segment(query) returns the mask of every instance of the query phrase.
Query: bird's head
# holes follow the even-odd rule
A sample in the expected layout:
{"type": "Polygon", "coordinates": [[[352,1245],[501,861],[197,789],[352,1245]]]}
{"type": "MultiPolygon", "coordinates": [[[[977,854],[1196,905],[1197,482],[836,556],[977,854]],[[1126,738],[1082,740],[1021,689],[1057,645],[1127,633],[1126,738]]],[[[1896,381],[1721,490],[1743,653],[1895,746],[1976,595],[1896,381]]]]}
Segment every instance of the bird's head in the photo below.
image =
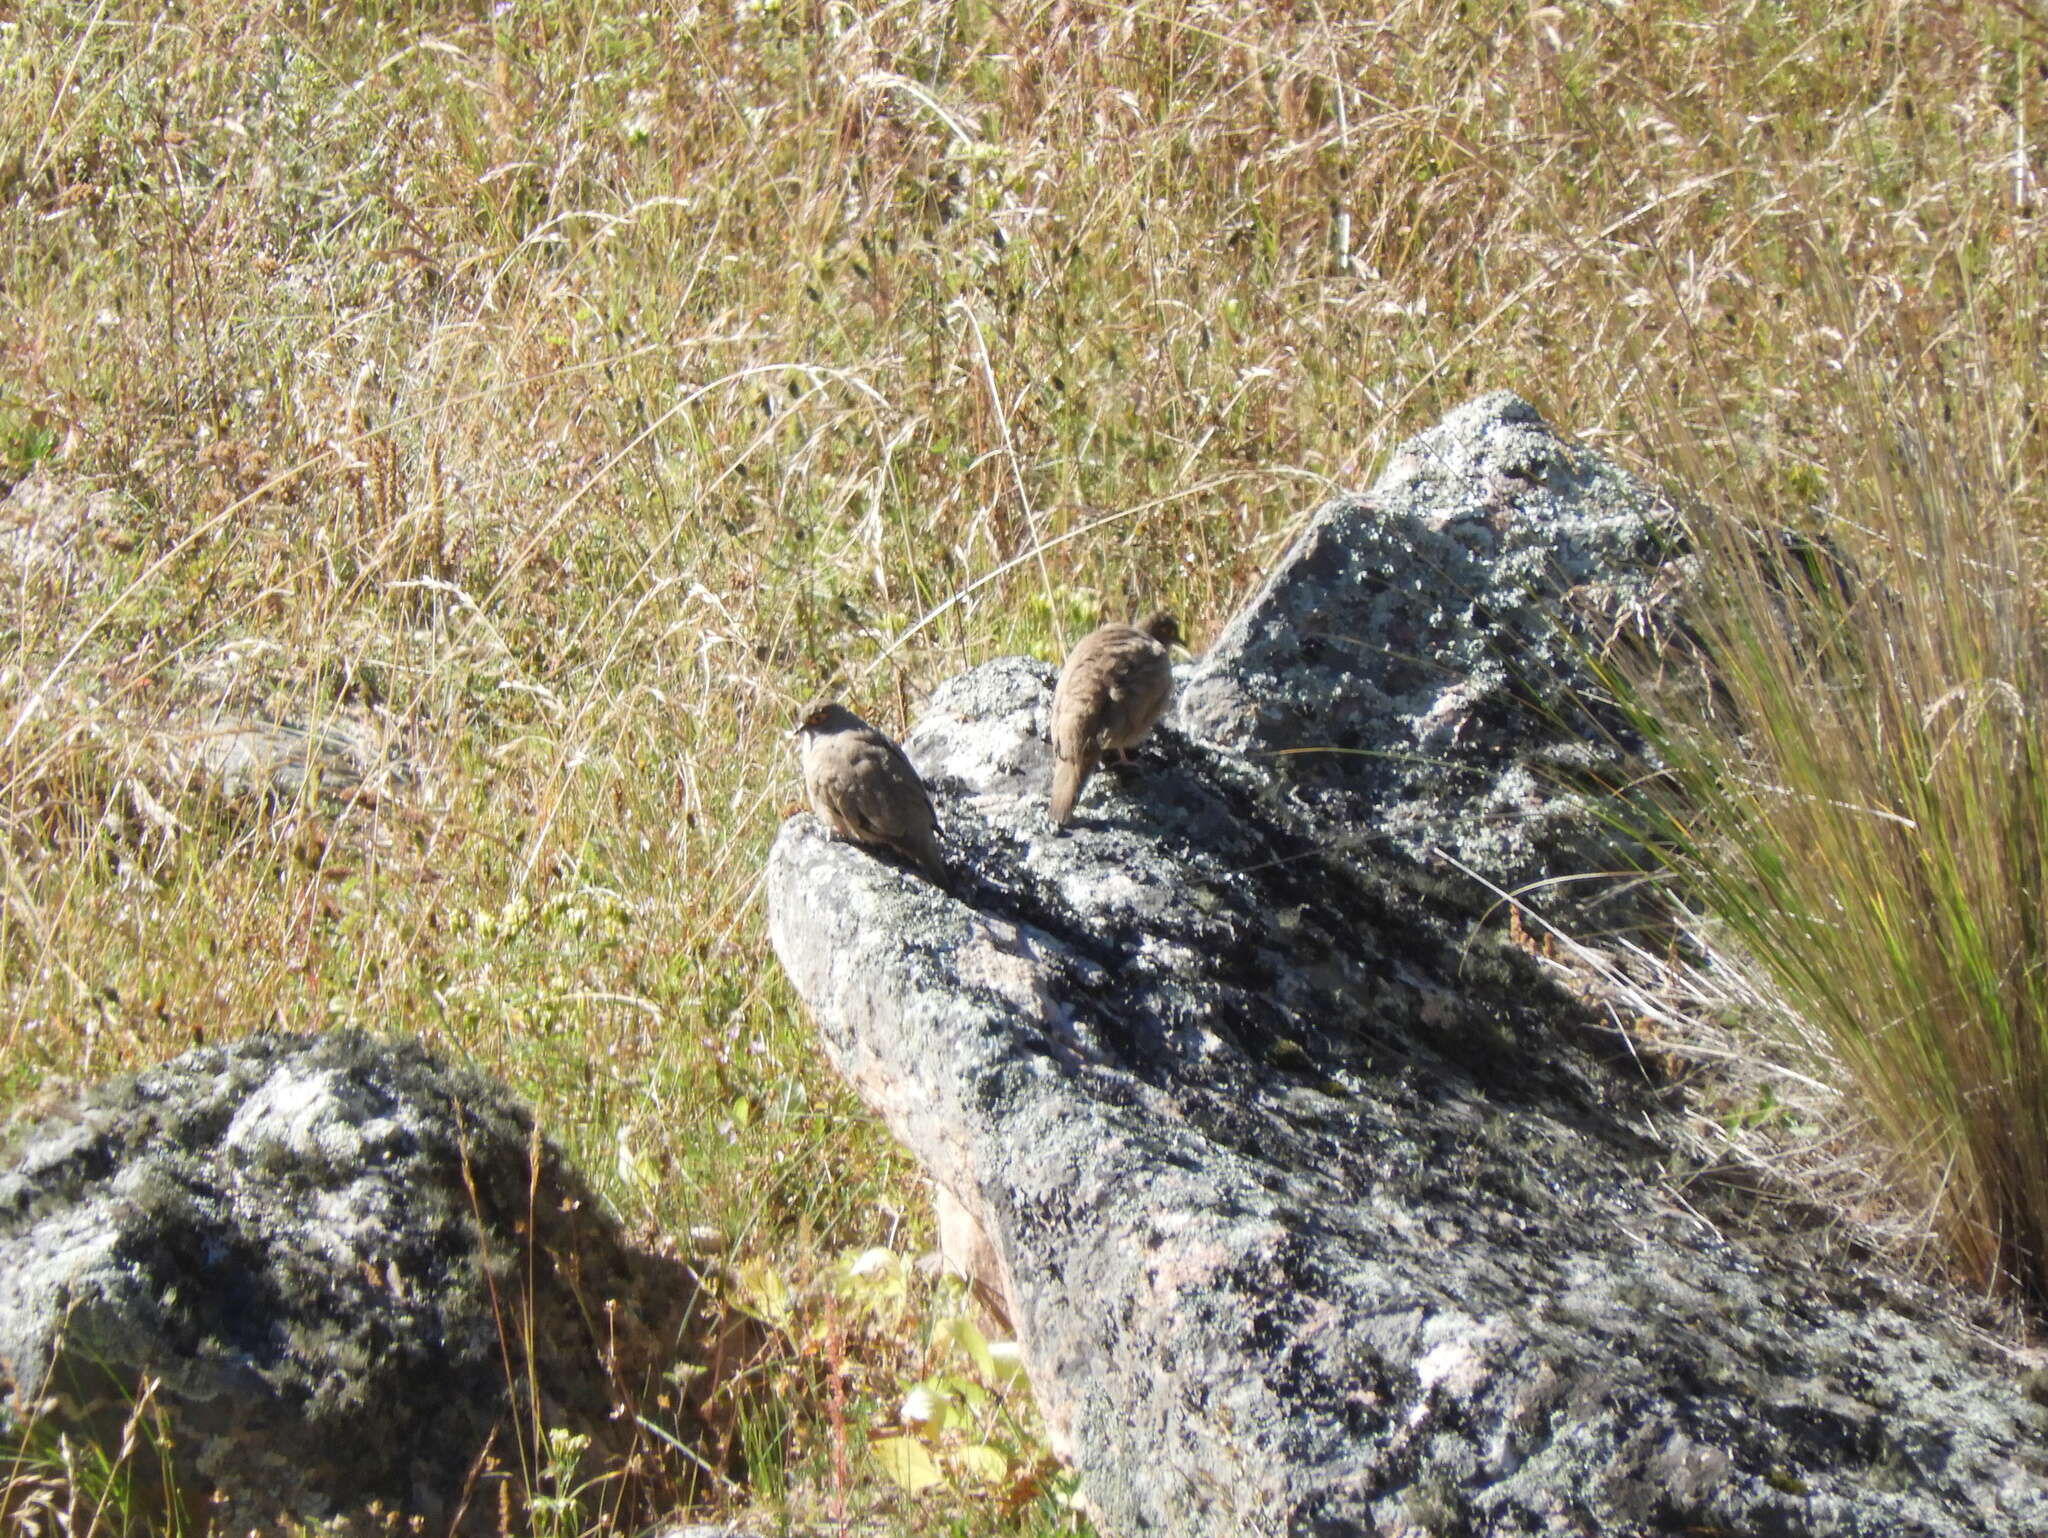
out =
{"type": "Polygon", "coordinates": [[[835,700],[821,699],[810,702],[804,709],[791,735],[797,737],[834,732],[861,725],[859,718],[835,700]]]}
{"type": "Polygon", "coordinates": [[[1169,648],[1184,645],[1182,634],[1177,619],[1172,615],[1163,611],[1157,611],[1145,618],[1137,628],[1154,640],[1169,648]]]}

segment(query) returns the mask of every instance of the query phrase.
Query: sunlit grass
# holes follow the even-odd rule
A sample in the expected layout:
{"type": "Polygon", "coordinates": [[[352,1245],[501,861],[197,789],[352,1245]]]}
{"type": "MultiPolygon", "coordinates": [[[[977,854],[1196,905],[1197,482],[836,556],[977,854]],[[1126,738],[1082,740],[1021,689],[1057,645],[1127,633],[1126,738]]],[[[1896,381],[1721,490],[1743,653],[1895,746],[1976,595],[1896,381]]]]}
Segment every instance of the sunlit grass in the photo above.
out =
{"type": "Polygon", "coordinates": [[[1966,389],[1914,365],[1885,377],[1858,365],[1829,392],[1831,435],[1803,498],[1778,497],[1725,457],[1695,457],[1692,482],[1738,500],[1698,514],[1702,582],[1693,613],[1700,667],[1637,680],[1637,717],[1667,769],[1658,835],[1733,956],[1768,981],[1779,1032],[1768,1049],[1846,1091],[1845,1103],[1874,1126],[1873,1154],[1898,1203],[1929,1214],[1952,1268],[1975,1284],[2048,1305],[2048,755],[2041,730],[2048,669],[2038,582],[2042,489],[2000,422],[1979,414],[1976,384],[2010,371],[2009,385],[2030,389],[2040,378],[2037,355],[1970,357],[1966,389]]]}
{"type": "MultiPolygon", "coordinates": [[[[1249,0],[622,7],[595,3],[89,6],[29,0],[0,26],[0,482],[30,470],[109,497],[50,549],[0,548],[0,1017],[9,1100],[254,1029],[346,1022],[421,1036],[514,1084],[628,1220],[814,1272],[874,1241],[922,1242],[924,1202],[906,1162],[832,1077],[763,944],[757,874],[796,784],[783,736],[795,704],[836,674],[869,718],[900,729],[926,689],[968,662],[1020,648],[1050,657],[1099,616],[1169,606],[1204,640],[1281,551],[1298,515],[1331,489],[1365,485],[1390,447],[1481,388],[1515,387],[1565,430],[1641,468],[1669,467],[1674,440],[1740,464],[1773,509],[1845,471],[1830,382],[1913,363],[1973,403],[1959,438],[1998,445],[1998,483],[2022,511],[2039,505],[2038,336],[2043,41],[2020,9],[1801,4],[1273,6],[1249,0]],[[252,811],[167,775],[159,735],[226,701],[243,713],[382,722],[415,774],[369,826],[298,805],[252,811]]],[[[1937,722],[1995,730],[1990,696],[1937,722]]],[[[963,1496],[958,1522],[1011,1522],[963,1496]]],[[[873,1482],[842,1499],[897,1509],[873,1482]]]]}

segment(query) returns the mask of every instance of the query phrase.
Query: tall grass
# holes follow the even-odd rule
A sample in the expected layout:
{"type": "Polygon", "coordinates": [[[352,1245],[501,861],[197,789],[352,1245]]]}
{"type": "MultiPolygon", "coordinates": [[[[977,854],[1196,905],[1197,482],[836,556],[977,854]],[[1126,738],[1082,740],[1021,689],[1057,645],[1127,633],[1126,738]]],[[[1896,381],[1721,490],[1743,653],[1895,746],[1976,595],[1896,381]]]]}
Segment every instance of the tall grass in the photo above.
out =
{"type": "MultiPolygon", "coordinates": [[[[588,0],[360,5],[23,1],[0,9],[0,483],[31,471],[104,501],[72,531],[0,529],[0,1092],[8,1102],[263,1026],[350,1022],[418,1035],[509,1079],[629,1220],[813,1276],[847,1249],[920,1242],[923,1198],[907,1165],[832,1078],[761,940],[758,864],[797,788],[782,737],[796,703],[837,672],[870,718],[899,727],[934,682],[988,654],[1057,650],[1100,614],[1172,606],[1200,641],[1259,578],[1307,504],[1369,481],[1386,450],[1477,390],[1509,385],[1594,446],[1654,469],[1680,438],[1739,464],[1767,508],[1810,496],[1844,440],[1826,404],[1845,359],[1942,368],[1999,430],[1999,484],[2025,491],[2048,455],[2014,358],[2036,345],[2046,40],[2023,7],[1698,0],[1663,7],[1428,0],[1284,7],[1257,0],[859,0],[653,7],[588,0]],[[374,721],[415,771],[376,813],[236,805],[166,769],[160,738],[224,702],[243,712],[374,721]],[[1817,245],[1853,274],[1843,303],[1815,288],[1817,245]]],[[[887,1412],[878,1388],[837,1425],[799,1407],[780,1463],[793,1511],[849,1467],[842,1430],[887,1412]]],[[[977,1501],[869,1484],[833,1497],[901,1527],[1024,1525],[977,1501]]]]}
{"type": "Polygon", "coordinates": [[[1912,360],[1890,372],[1873,366],[1874,348],[1852,357],[1820,401],[1830,428],[1805,499],[1770,497],[1738,455],[1693,456],[1690,481],[1730,500],[1695,514],[1700,584],[1691,612],[1700,674],[1669,670],[1635,694],[1636,714],[1668,773],[1658,832],[1687,892],[1736,961],[1767,978],[1778,1032],[1764,1048],[1841,1088],[1845,1105],[1871,1121],[1873,1153],[1899,1201],[1930,1216],[1953,1268],[1973,1283],[2048,1307],[2048,631],[2042,623],[2040,539],[2048,497],[1996,407],[2009,391],[2040,398],[2039,341],[2004,349],[1970,348],[1955,379],[1912,360]]]}

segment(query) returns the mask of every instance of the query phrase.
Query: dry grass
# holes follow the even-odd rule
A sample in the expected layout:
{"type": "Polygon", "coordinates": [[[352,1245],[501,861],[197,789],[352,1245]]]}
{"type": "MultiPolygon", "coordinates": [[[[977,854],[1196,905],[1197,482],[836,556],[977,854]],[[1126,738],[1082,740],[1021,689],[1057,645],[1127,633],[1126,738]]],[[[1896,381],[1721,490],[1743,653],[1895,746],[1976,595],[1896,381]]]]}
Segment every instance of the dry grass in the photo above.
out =
{"type": "MultiPolygon", "coordinates": [[[[1699,518],[1707,583],[1695,619],[1713,696],[1680,702],[1653,685],[1636,696],[1639,717],[1668,769],[1661,841],[1710,918],[1705,933],[1758,982],[1776,1037],[1774,1056],[1847,1093],[1845,1114],[1868,1119],[1867,1148],[1895,1206],[1920,1214],[1938,1236],[1943,1264],[1975,1285],[2048,1308],[2048,774],[2040,714],[2048,701],[2048,645],[2037,595],[2035,538],[2048,509],[2020,442],[1971,416],[1978,390],[1955,390],[1912,362],[1883,379],[1852,369],[1826,474],[1807,508],[1750,502],[1741,515],[1699,518]]],[[[1972,380],[2004,376],[2003,359],[1973,358],[1972,380]]]]}
{"type": "MultiPolygon", "coordinates": [[[[2043,33],[2019,8],[1870,4],[1272,6],[1252,0],[798,3],[733,6],[26,4],[0,15],[0,456],[98,500],[31,538],[0,528],[0,1071],[9,1100],[249,1029],[345,1021],[421,1035],[510,1079],[631,1219],[818,1271],[830,1256],[923,1224],[911,1172],[830,1078],[762,944],[756,873],[796,785],[782,736],[794,705],[836,673],[865,713],[897,726],[936,679],[1004,649],[1053,653],[1094,617],[1164,602],[1205,631],[1221,621],[1324,489],[1362,485],[1387,447],[1482,387],[1517,387],[1569,432],[1641,465],[1685,437],[1772,506],[1819,492],[1844,378],[1913,363],[1965,398],[2016,503],[2038,508],[2043,33]],[[219,730],[223,710],[373,732],[408,772],[352,804],[300,787],[264,811],[193,783],[164,742],[219,730]]],[[[786,1432],[789,1487],[916,1530],[1009,1531],[1065,1519],[995,1513],[970,1490],[905,1502],[880,1478],[838,1479],[834,1428],[797,1414],[786,1432]]]]}

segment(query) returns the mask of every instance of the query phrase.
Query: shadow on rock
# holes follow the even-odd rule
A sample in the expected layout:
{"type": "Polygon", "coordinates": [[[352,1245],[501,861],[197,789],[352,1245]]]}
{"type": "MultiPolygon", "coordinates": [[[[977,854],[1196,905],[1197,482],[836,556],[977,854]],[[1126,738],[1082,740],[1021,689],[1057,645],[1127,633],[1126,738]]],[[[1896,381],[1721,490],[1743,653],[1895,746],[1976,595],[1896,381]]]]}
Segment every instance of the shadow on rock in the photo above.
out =
{"type": "Polygon", "coordinates": [[[1587,1533],[1964,1534],[2048,1531],[2048,1415],[2017,1389],[2014,1359],[1955,1320],[1941,1300],[1803,1235],[1749,1223],[1740,1201],[1684,1200],[1668,1113],[1644,1084],[1582,1049],[1597,1020],[1514,946],[1474,930],[1496,892],[1614,869],[1615,850],[1581,787],[1626,753],[1576,670],[1589,645],[1572,617],[1623,612],[1670,590],[1668,514],[1643,486],[1554,436],[1525,403],[1499,394],[1472,403],[1409,445],[1372,495],[1332,501],[1181,684],[1180,705],[1131,774],[1092,780],[1064,837],[1048,825],[1050,669],[1022,658],[991,662],[941,686],[904,746],[937,793],[956,878],[943,893],[791,819],[770,855],[770,934],[837,1067],[926,1168],[981,1283],[1014,1320],[1048,1424],[1082,1471],[1086,1495],[1107,1534],[1587,1533]]]}
{"type": "MultiPolygon", "coordinates": [[[[725,1457],[713,1399],[752,1342],[717,1324],[696,1276],[679,1261],[629,1243],[508,1092],[409,1043],[338,1034],[258,1037],[196,1052],[94,1091],[16,1135],[12,1163],[0,1177],[0,1355],[22,1435],[61,1428],[116,1448],[140,1402],[143,1428],[165,1432],[171,1490],[226,1529],[270,1528],[288,1520],[378,1526],[371,1511],[422,1519],[429,1531],[498,1529],[502,1502],[525,1509],[542,1428],[590,1437],[579,1476],[623,1475],[607,1496],[627,1511],[681,1495],[680,1475],[637,1419],[673,1389],[663,1375],[682,1362],[704,1367],[679,1411],[661,1411],[662,1426],[713,1465],[725,1457]]],[[[130,1461],[141,1488],[157,1473],[147,1456],[130,1461]]]]}

